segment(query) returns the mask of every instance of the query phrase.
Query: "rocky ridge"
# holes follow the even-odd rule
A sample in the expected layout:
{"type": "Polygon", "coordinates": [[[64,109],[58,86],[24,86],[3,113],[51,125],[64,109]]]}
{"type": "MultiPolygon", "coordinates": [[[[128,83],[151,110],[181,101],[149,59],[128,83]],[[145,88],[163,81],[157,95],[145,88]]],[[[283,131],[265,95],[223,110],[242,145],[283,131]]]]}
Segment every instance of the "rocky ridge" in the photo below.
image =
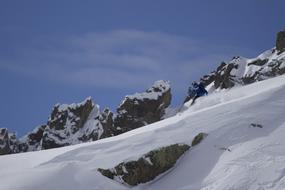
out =
{"type": "Polygon", "coordinates": [[[1,129],[0,140],[0,154],[6,154],[41,150],[60,147],[98,140],[104,138],[114,136],[145,125],[161,120],[165,112],[165,109],[170,105],[171,97],[171,89],[169,83],[161,80],[156,82],[148,89],[144,92],[126,96],[118,108],[115,114],[106,107],[101,113],[99,106],[92,101],[91,97],[89,97],[82,102],[77,104],[56,104],[53,108],[47,123],[39,126],[25,136],[18,140],[15,135],[8,133],[8,129],[1,129]]]}
{"type": "MultiPolygon", "coordinates": [[[[209,74],[203,76],[200,81],[208,90],[210,92],[223,89],[227,89],[231,88],[235,86],[245,85],[260,81],[277,76],[281,75],[285,73],[285,31],[282,31],[277,34],[276,45],[273,49],[268,50],[264,52],[255,58],[250,59],[238,56],[233,57],[228,63],[223,62],[217,67],[216,71],[214,71],[209,74]]],[[[193,97],[187,96],[184,102],[190,101],[193,97]]]]}

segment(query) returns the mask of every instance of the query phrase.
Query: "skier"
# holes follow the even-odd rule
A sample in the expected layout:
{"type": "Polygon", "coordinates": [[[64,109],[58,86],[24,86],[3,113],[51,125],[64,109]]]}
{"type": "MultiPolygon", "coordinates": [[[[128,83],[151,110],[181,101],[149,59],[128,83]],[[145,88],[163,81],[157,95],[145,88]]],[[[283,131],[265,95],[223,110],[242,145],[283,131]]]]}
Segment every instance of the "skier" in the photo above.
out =
{"type": "Polygon", "coordinates": [[[207,95],[208,95],[208,93],[203,84],[201,83],[198,84],[198,83],[194,81],[192,84],[193,87],[189,87],[188,94],[189,96],[194,97],[191,104],[192,105],[194,104],[196,99],[202,96],[207,95]]]}

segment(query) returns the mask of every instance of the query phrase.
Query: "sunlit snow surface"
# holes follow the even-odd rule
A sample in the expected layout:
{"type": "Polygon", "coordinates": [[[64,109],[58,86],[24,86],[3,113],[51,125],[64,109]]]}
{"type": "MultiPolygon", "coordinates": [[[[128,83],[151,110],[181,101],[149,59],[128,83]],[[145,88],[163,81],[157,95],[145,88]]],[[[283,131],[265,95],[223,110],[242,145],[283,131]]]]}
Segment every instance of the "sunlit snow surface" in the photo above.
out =
{"type": "Polygon", "coordinates": [[[123,134],[118,136],[84,144],[49,150],[10,155],[0,156],[0,190],[7,190],[122,190],[130,188],[109,179],[97,172],[97,168],[110,168],[123,161],[136,159],[142,155],[155,148],[175,143],[185,143],[190,144],[194,136],[201,132],[210,134],[203,142],[185,154],[171,171],[150,183],[140,185],[132,189],[139,190],[244,190],[250,189],[257,190],[273,189],[278,190],[285,189],[285,76],[278,77],[249,85],[215,93],[198,99],[194,105],[187,109],[187,104],[181,113],[164,120],[123,134]],[[261,124],[264,128],[250,127],[251,123],[261,124]]]}

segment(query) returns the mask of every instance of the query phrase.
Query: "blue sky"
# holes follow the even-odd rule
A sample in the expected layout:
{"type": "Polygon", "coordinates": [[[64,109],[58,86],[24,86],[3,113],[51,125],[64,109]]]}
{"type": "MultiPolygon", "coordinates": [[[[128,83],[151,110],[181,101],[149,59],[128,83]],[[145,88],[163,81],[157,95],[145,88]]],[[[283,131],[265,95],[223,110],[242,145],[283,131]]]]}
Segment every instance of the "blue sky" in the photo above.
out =
{"type": "Polygon", "coordinates": [[[52,0],[47,1],[41,0],[1,0],[0,5],[0,105],[0,127],[5,127],[21,136],[38,125],[46,122],[54,104],[79,102],[90,96],[103,108],[107,106],[114,110],[126,94],[142,91],[159,79],[170,80],[173,92],[173,104],[176,105],[182,102],[186,92],[188,84],[214,69],[222,60],[227,60],[236,55],[242,55],[246,57],[254,57],[261,52],[274,46],[276,33],[285,28],[284,6],[285,0],[219,0],[215,1],[211,0],[111,0],[98,1],[52,0]]]}

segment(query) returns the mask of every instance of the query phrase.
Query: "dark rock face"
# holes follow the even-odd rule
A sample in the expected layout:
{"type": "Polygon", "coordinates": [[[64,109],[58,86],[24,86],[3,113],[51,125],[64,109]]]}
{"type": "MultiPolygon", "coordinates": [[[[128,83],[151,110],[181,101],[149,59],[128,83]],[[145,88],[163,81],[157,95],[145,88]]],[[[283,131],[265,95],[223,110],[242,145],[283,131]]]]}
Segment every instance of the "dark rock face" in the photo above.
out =
{"type": "Polygon", "coordinates": [[[279,33],[278,31],[276,42],[276,49],[281,52],[285,51],[285,31],[280,31],[279,33]]]}
{"type": "Polygon", "coordinates": [[[159,175],[165,172],[174,166],[178,159],[188,150],[189,150],[190,146],[183,144],[175,144],[165,147],[151,151],[140,158],[136,161],[125,162],[121,163],[114,168],[110,169],[97,169],[101,174],[111,179],[115,179],[116,176],[120,177],[123,180],[118,182],[126,184],[133,186],[143,183],[149,182],[159,175]]]}
{"type": "Polygon", "coordinates": [[[0,155],[16,153],[20,152],[19,151],[18,146],[18,142],[15,134],[11,133],[8,132],[8,129],[4,128],[0,128],[0,155]]]}
{"type": "Polygon", "coordinates": [[[165,109],[170,105],[171,99],[171,91],[169,83],[165,81],[156,81],[152,87],[145,92],[127,96],[125,98],[117,110],[118,115],[115,118],[114,124],[118,131],[121,130],[121,133],[155,122],[160,121],[165,113],[165,109]]]}
{"type": "Polygon", "coordinates": [[[36,128],[30,133],[22,139],[20,141],[19,148],[20,152],[24,152],[38,150],[41,148],[41,139],[42,141],[44,131],[46,127],[46,125],[42,125],[36,128]]]}
{"type": "Polygon", "coordinates": [[[103,133],[100,137],[100,139],[113,136],[120,133],[121,132],[117,132],[117,131],[114,127],[113,113],[107,108],[101,113],[101,114],[99,118],[98,118],[101,124],[103,129],[103,133]]]}
{"type": "Polygon", "coordinates": [[[231,74],[232,69],[235,68],[237,69],[238,67],[238,65],[231,63],[227,65],[226,65],[220,69],[222,70],[217,71],[217,74],[214,83],[215,88],[219,88],[220,87],[222,89],[226,88],[230,88],[234,86],[234,79],[232,75],[231,74]]]}
{"type": "Polygon", "coordinates": [[[12,150],[10,148],[10,141],[8,133],[8,130],[7,129],[3,129],[3,127],[0,131],[0,155],[7,154],[13,153],[12,152],[12,150]]]}
{"type": "Polygon", "coordinates": [[[51,116],[47,124],[51,129],[54,129],[59,130],[64,129],[64,127],[68,119],[72,125],[72,132],[77,132],[81,127],[82,129],[83,125],[87,119],[94,106],[93,102],[92,102],[91,98],[87,98],[84,102],[77,105],[76,104],[68,105],[56,105],[53,109],[51,116]]]}
{"type": "Polygon", "coordinates": [[[238,82],[235,78],[235,76],[231,74],[231,71],[234,69],[238,69],[239,66],[238,63],[240,61],[240,57],[234,57],[230,63],[228,64],[227,64],[224,62],[223,61],[214,73],[213,71],[210,75],[206,75],[201,78],[201,83],[205,86],[207,86],[213,82],[214,82],[214,86],[217,90],[217,88],[225,89],[230,88],[234,86],[236,82],[238,82]]]}
{"type": "Polygon", "coordinates": [[[64,105],[56,105],[53,110],[43,133],[42,140],[42,149],[47,149],[60,147],[70,145],[76,142],[85,141],[89,140],[89,138],[84,137],[85,133],[83,136],[78,135],[78,136],[75,140],[75,134],[79,132],[82,128],[94,107],[94,105],[90,97],[83,102],[79,104],[64,105]]]}
{"type": "MultiPolygon", "coordinates": [[[[257,81],[260,81],[277,76],[285,73],[285,67],[281,65],[284,61],[284,59],[279,59],[270,60],[266,59],[259,62],[267,63],[266,64],[262,69],[262,67],[252,75],[246,75],[243,77],[241,79],[244,85],[245,84],[250,84],[257,81]]],[[[251,64],[250,62],[249,64],[251,64]]]]}

